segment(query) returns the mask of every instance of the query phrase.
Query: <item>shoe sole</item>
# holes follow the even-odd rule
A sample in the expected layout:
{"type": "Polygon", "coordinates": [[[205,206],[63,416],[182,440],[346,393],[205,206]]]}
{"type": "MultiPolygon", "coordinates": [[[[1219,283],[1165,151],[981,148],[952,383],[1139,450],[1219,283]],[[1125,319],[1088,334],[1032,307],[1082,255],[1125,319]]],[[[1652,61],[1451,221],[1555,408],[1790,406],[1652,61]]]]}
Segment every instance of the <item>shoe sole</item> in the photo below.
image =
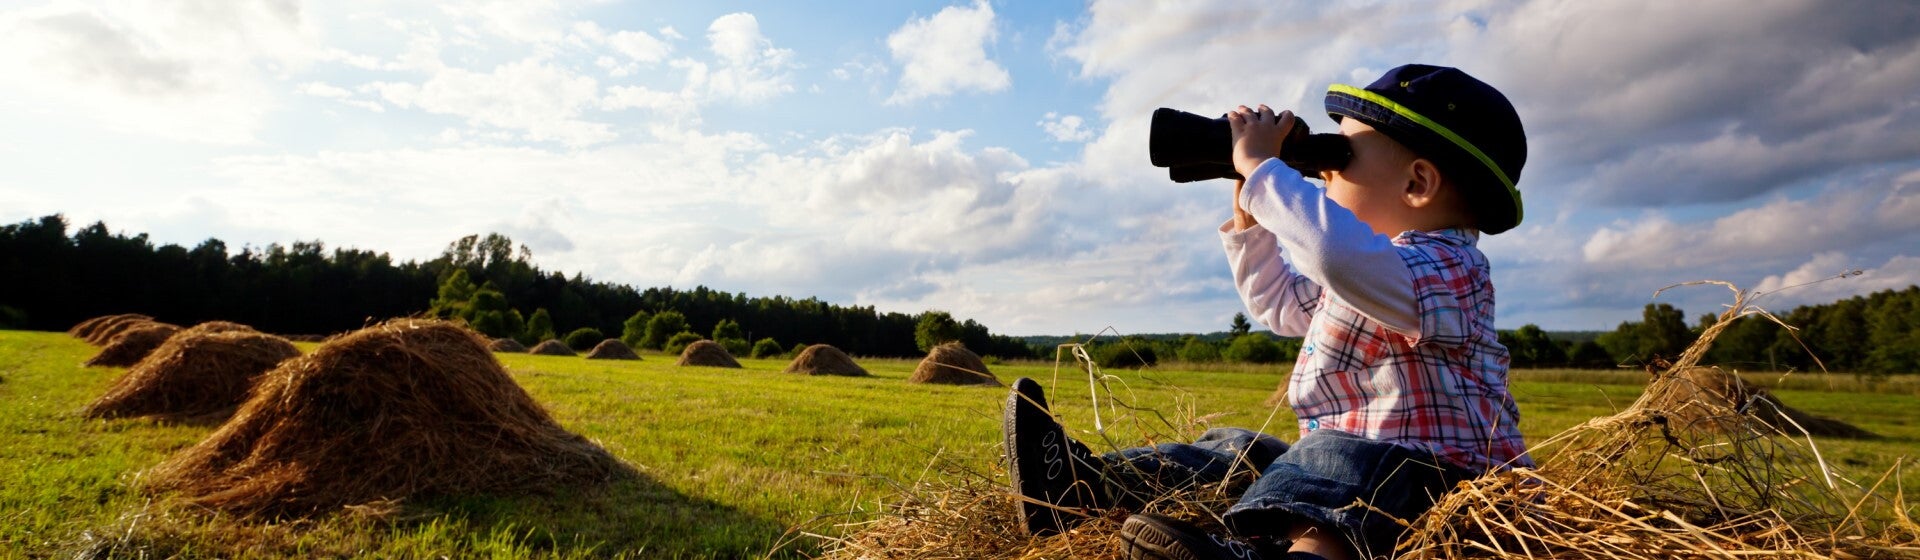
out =
{"type": "MultiPolygon", "coordinates": [[[[1128,560],[1207,560],[1215,557],[1210,555],[1203,557],[1197,550],[1214,550],[1220,547],[1220,543],[1199,540],[1192,532],[1173,526],[1170,521],[1156,516],[1143,514],[1129,517],[1122,525],[1119,535],[1124,544],[1128,560]]],[[[1256,557],[1250,551],[1244,553],[1240,558],[1256,557]]]]}

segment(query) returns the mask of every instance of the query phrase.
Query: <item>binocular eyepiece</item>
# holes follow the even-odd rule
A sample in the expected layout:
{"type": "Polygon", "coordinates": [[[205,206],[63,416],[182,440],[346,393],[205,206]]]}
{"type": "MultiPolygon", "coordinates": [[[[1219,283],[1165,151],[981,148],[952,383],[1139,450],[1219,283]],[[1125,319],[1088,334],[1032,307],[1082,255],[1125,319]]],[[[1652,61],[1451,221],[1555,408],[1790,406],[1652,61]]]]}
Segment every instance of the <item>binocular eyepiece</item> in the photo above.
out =
{"type": "MultiPolygon", "coordinates": [[[[1149,140],[1150,160],[1154,166],[1168,168],[1171,180],[1181,183],[1221,178],[1243,179],[1232,165],[1232,144],[1231,127],[1226,117],[1211,118],[1167,108],[1159,108],[1152,115],[1149,140]]],[[[1312,134],[1303,120],[1296,118],[1294,126],[1282,143],[1280,157],[1285,164],[1302,173],[1310,175],[1344,168],[1352,158],[1351,146],[1345,136],[1338,134],[1312,134]]]]}

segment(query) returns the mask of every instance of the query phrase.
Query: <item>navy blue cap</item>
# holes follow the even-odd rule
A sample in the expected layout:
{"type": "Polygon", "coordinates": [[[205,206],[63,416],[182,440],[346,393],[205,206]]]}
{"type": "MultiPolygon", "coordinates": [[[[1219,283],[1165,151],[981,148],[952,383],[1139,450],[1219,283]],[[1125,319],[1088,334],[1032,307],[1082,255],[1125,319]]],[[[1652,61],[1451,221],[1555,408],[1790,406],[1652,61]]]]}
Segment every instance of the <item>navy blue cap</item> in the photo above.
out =
{"type": "Polygon", "coordinates": [[[1455,68],[1411,64],[1394,68],[1364,89],[1342,84],[1331,85],[1325,98],[1326,111],[1337,122],[1344,117],[1356,118],[1434,162],[1461,190],[1467,204],[1476,217],[1476,227],[1486,234],[1496,234],[1512,229],[1522,221],[1523,205],[1517,184],[1527,153],[1525,133],[1514,107],[1501,92],[1455,68]]]}

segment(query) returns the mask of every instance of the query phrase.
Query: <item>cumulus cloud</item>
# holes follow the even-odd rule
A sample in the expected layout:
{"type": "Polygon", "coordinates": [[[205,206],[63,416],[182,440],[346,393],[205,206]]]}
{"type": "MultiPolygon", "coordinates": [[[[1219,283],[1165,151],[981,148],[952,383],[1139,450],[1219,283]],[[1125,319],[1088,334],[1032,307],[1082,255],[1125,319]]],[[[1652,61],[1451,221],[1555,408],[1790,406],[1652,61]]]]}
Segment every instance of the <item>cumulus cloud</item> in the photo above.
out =
{"type": "Polygon", "coordinates": [[[1752,288],[1766,296],[1758,302],[1768,308],[1783,312],[1797,305],[1824,303],[1883,290],[1898,290],[1920,283],[1920,256],[1897,255],[1877,264],[1863,263],[1840,252],[1824,252],[1814,256],[1805,263],[1786,273],[1766,276],[1752,288]]]}
{"type": "Polygon", "coordinates": [[[251,142],[266,114],[277,106],[268,88],[274,67],[283,70],[301,67],[326,55],[317,45],[317,34],[305,21],[297,4],[290,2],[263,2],[225,9],[207,9],[192,3],[141,4],[105,12],[79,3],[61,3],[0,13],[0,81],[11,96],[45,110],[70,115],[77,122],[92,122],[117,131],[162,138],[215,143],[251,142]]]}
{"type": "Polygon", "coordinates": [[[903,104],[924,98],[945,96],[967,91],[984,92],[1004,91],[1011,86],[1010,74],[987,56],[986,49],[997,37],[994,11],[984,0],[976,0],[971,8],[949,6],[930,17],[910,21],[888,36],[887,44],[895,61],[902,65],[899,87],[887,100],[887,104],[903,104]]]}
{"type": "Polygon", "coordinates": [[[1053,112],[1047,112],[1037,124],[1046,132],[1049,137],[1058,142],[1085,142],[1094,136],[1092,129],[1084,128],[1084,121],[1079,115],[1063,115],[1053,112]]]}
{"type": "Polygon", "coordinates": [[[771,39],[762,34],[757,17],[743,12],[724,15],[710,23],[707,34],[710,51],[718,57],[713,65],[688,59],[673,60],[673,66],[687,72],[688,88],[701,91],[718,99],[728,99],[751,103],[767,101],[793,90],[790,72],[794,65],[793,50],[775,47],[771,39]]]}
{"type": "Polygon", "coordinates": [[[469,124],[518,131],[528,140],[557,142],[571,146],[584,146],[611,140],[616,137],[608,124],[583,120],[582,110],[600,105],[599,88],[595,80],[539,60],[526,59],[498,66],[486,74],[452,67],[437,73],[423,83],[385,82],[371,85],[386,101],[402,108],[418,108],[424,111],[463,117],[469,124]]]}

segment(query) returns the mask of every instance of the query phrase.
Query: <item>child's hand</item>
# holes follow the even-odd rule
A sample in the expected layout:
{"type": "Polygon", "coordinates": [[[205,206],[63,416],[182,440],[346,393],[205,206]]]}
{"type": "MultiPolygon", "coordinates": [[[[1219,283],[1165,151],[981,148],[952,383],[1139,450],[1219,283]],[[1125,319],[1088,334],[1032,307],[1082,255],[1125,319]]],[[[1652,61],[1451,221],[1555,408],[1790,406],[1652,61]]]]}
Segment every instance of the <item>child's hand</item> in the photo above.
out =
{"type": "Polygon", "coordinates": [[[1253,171],[1267,159],[1279,156],[1282,143],[1294,126],[1295,116],[1289,111],[1283,111],[1276,115],[1272,109],[1262,103],[1257,111],[1243,105],[1238,107],[1229,114],[1233,143],[1233,165],[1242,177],[1250,177],[1253,171]]]}

